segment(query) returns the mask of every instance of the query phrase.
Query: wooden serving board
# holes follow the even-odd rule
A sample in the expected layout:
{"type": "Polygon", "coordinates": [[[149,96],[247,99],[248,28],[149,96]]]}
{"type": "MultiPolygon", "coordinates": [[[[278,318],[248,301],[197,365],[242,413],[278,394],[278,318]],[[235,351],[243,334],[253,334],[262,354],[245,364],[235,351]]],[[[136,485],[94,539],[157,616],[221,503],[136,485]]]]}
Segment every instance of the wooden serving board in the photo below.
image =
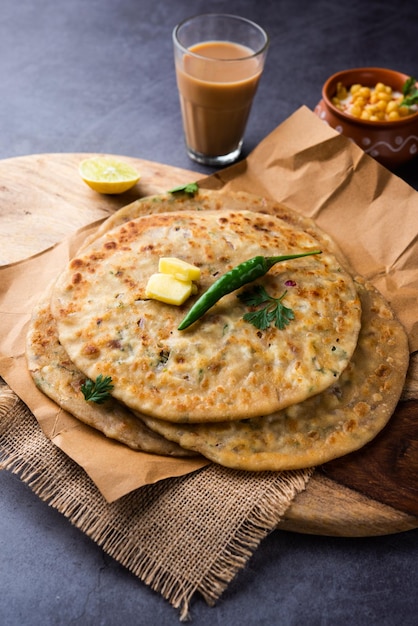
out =
{"type": "MultiPolygon", "coordinates": [[[[298,532],[352,537],[388,534],[418,528],[418,352],[412,356],[408,379],[402,400],[389,424],[375,440],[358,452],[316,468],[306,490],[295,499],[278,528],[298,532]]],[[[85,225],[108,216],[118,209],[141,197],[163,192],[177,185],[194,181],[199,177],[196,173],[139,159],[127,158],[141,173],[141,180],[131,191],[118,196],[103,196],[89,189],[78,176],[77,167],[86,154],[44,154],[0,160],[0,265],[12,263],[41,252],[85,225]]]]}

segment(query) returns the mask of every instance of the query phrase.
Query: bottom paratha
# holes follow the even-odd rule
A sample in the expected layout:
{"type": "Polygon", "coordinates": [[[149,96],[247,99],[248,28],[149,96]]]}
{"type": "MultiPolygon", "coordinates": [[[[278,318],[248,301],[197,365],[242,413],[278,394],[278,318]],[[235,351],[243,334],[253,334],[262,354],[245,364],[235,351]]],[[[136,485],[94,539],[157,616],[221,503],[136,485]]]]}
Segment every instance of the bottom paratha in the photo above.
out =
{"type": "Polygon", "coordinates": [[[350,363],[337,382],[318,395],[278,412],[261,417],[225,423],[175,425],[162,420],[144,416],[145,423],[159,434],[224,466],[245,470],[279,470],[296,469],[318,465],[358,449],[374,438],[391,417],[402,391],[409,360],[407,335],[382,296],[369,283],[356,282],[362,305],[362,326],[357,347],[350,363]]]}
{"type": "Polygon", "coordinates": [[[29,370],[38,388],[60,406],[82,422],[98,430],[108,437],[118,441],[135,450],[167,456],[189,457],[197,455],[158,435],[150,429],[133,413],[113,398],[109,399],[102,405],[87,402],[81,391],[81,386],[87,377],[74,365],[59,341],[55,321],[51,314],[48,294],[34,308],[27,337],[26,354],[29,370]]]}

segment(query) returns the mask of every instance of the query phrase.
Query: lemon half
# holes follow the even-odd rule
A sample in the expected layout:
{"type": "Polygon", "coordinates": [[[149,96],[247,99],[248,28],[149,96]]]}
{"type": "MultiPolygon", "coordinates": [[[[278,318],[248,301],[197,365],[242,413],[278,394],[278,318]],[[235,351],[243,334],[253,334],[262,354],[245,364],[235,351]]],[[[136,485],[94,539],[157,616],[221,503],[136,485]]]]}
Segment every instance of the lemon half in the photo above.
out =
{"type": "Polygon", "coordinates": [[[110,157],[103,157],[99,156],[86,159],[81,162],[79,166],[79,173],[84,182],[91,188],[97,192],[105,194],[120,194],[132,188],[138,181],[140,176],[136,169],[124,162],[110,157]]]}

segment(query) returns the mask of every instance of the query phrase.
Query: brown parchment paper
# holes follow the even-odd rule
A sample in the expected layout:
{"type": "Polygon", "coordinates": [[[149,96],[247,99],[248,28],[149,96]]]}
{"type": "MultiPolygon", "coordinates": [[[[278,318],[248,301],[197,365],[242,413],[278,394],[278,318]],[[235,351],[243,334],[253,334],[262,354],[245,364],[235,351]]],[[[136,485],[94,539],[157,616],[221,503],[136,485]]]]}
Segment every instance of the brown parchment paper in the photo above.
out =
{"type": "MultiPolygon", "coordinates": [[[[418,349],[418,195],[413,189],[365,154],[353,143],[335,132],[303,106],[275,130],[243,161],[201,181],[201,185],[209,188],[238,189],[272,197],[298,211],[316,219],[320,226],[334,237],[356,271],[366,276],[384,293],[407,329],[412,351],[418,349]]],[[[133,452],[79,423],[42,395],[36,388],[27,373],[24,352],[25,333],[33,305],[81,243],[98,225],[93,224],[49,250],[23,262],[4,267],[0,271],[0,374],[34,413],[44,433],[87,472],[106,499],[111,502],[142,486],[170,477],[183,475],[208,465],[203,459],[175,460],[133,452]]]]}
{"type": "Polygon", "coordinates": [[[203,182],[203,186],[214,189],[240,190],[268,196],[313,219],[337,242],[354,270],[370,280],[389,301],[408,333],[411,353],[418,350],[418,193],[406,183],[363,152],[357,145],[328,126],[307,108],[303,106],[259,144],[245,161],[220,172],[203,182]]]}

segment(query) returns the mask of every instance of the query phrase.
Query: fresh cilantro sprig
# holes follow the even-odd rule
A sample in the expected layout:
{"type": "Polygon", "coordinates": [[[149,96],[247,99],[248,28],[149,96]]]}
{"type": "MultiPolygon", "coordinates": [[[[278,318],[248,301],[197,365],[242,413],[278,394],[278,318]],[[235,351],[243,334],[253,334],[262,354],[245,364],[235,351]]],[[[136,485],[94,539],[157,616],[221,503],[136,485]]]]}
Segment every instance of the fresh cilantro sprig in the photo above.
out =
{"type": "Polygon", "coordinates": [[[263,307],[256,310],[244,314],[243,319],[253,325],[260,330],[265,330],[273,324],[282,331],[294,318],[293,310],[285,306],[282,301],[287,294],[287,290],[278,298],[269,295],[262,285],[256,285],[251,289],[241,293],[237,296],[245,305],[253,307],[263,307]]]}
{"type": "Polygon", "coordinates": [[[403,97],[401,104],[402,105],[410,107],[418,103],[418,88],[416,87],[417,79],[413,77],[409,77],[405,82],[402,89],[403,97]]]}
{"type": "Polygon", "coordinates": [[[183,192],[189,195],[193,196],[198,192],[199,188],[198,184],[194,182],[195,183],[189,183],[185,185],[181,185],[174,188],[168,191],[170,192],[167,192],[173,194],[176,193],[183,192]]]}
{"type": "Polygon", "coordinates": [[[112,379],[109,375],[105,377],[101,374],[97,376],[95,381],[87,378],[81,387],[82,392],[86,401],[94,402],[97,404],[102,404],[110,397],[110,393],[114,386],[112,383],[112,379]]]}

